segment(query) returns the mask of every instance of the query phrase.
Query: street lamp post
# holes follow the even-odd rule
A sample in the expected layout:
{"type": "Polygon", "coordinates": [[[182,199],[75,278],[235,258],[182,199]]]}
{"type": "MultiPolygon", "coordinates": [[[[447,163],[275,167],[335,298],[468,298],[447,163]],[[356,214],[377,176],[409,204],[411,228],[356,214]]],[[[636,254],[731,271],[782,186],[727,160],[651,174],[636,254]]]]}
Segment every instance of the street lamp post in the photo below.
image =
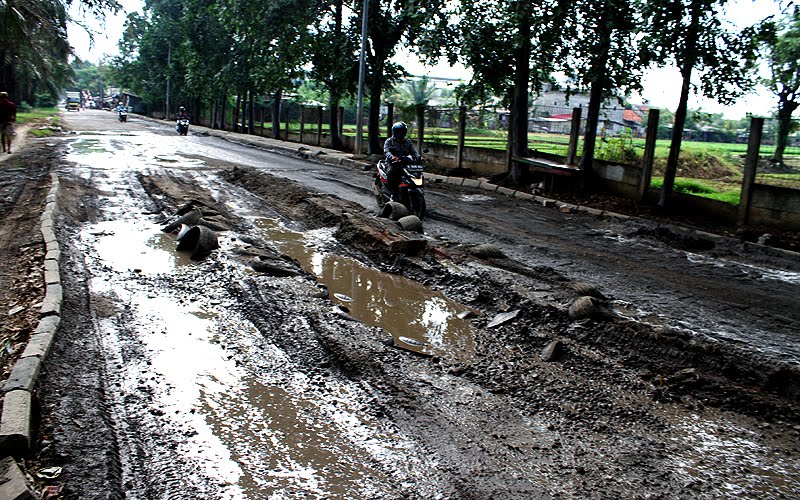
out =
{"type": "Polygon", "coordinates": [[[355,153],[358,155],[362,154],[363,108],[364,86],[365,75],[367,31],[368,11],[368,0],[364,0],[363,4],[362,21],[362,30],[360,56],[358,95],[358,99],[356,123],[355,153]]]}

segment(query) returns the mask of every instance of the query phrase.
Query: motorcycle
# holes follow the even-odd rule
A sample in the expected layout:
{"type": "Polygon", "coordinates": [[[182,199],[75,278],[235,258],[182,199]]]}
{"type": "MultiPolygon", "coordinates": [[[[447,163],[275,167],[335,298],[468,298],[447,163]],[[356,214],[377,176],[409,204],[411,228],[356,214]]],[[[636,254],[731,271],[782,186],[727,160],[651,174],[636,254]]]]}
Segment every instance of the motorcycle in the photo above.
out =
{"type": "MultiPolygon", "coordinates": [[[[402,204],[410,213],[422,220],[426,213],[426,205],[423,188],[424,180],[424,159],[416,160],[410,156],[400,157],[391,149],[392,154],[399,157],[399,162],[402,167],[397,197],[393,200],[391,193],[388,188],[388,170],[389,164],[387,160],[380,160],[375,167],[377,171],[374,178],[373,191],[379,206],[385,208],[386,204],[393,201],[402,204]]],[[[426,148],[423,153],[429,152],[426,148]]]]}
{"type": "Polygon", "coordinates": [[[176,130],[179,134],[184,136],[188,134],[189,124],[189,119],[187,118],[182,118],[177,120],[176,126],[176,130]]]}
{"type": "Polygon", "coordinates": [[[118,112],[118,118],[119,122],[127,122],[127,111],[120,109],[118,112]]]}

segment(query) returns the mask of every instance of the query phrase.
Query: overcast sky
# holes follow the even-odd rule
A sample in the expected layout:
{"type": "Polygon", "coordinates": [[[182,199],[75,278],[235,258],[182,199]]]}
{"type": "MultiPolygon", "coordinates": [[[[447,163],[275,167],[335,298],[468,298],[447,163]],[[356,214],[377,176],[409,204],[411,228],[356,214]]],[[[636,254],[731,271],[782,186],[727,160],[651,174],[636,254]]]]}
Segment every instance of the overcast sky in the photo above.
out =
{"type": "MultiPolygon", "coordinates": [[[[68,27],[69,39],[78,56],[85,60],[98,63],[105,55],[118,55],[117,43],[122,33],[126,12],[142,10],[143,0],[119,0],[125,11],[115,16],[108,15],[103,26],[95,20],[85,20],[96,31],[94,45],[90,47],[88,34],[83,29],[73,24],[68,27]]],[[[648,71],[643,83],[645,90],[641,96],[632,97],[632,102],[646,103],[652,106],[674,110],[678,103],[681,85],[681,78],[677,68],[660,68],[648,71]]],[[[716,113],[722,112],[726,118],[737,119],[745,116],[748,112],[758,115],[766,115],[773,111],[776,105],[776,98],[762,87],[759,92],[742,98],[732,106],[724,107],[712,100],[691,96],[689,105],[691,109],[701,108],[705,111],[716,113]]],[[[778,13],[780,8],[780,0],[731,0],[725,11],[726,17],[733,25],[741,27],[746,26],[769,15],[778,13]]],[[[395,59],[406,68],[408,72],[414,75],[427,75],[437,77],[462,77],[467,78],[469,73],[463,67],[451,68],[445,63],[430,67],[423,66],[413,57],[400,56],[395,59]]],[[[74,2],[70,13],[77,19],[84,19],[74,2]]]]}

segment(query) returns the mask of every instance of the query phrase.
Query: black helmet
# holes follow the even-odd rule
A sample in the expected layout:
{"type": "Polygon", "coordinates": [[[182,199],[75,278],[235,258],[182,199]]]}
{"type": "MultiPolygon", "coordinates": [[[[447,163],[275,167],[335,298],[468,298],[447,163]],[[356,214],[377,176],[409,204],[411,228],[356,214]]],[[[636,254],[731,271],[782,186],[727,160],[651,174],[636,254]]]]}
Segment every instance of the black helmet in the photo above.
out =
{"type": "Polygon", "coordinates": [[[179,109],[179,111],[183,112],[184,110],[185,112],[185,107],[181,106],[179,109]]]}
{"type": "Polygon", "coordinates": [[[398,139],[403,139],[406,137],[408,129],[407,125],[401,121],[393,124],[392,129],[392,136],[398,139]]]}

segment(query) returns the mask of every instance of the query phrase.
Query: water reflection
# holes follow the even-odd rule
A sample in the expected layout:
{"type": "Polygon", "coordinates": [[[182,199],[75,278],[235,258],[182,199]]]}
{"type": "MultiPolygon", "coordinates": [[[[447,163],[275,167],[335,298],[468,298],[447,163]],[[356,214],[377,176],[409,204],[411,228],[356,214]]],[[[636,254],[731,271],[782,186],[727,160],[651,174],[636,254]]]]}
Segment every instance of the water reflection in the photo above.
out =
{"type": "Polygon", "coordinates": [[[253,221],[282,252],[297,260],[305,270],[314,274],[322,284],[327,286],[334,301],[339,302],[348,307],[352,316],[366,324],[382,328],[392,334],[395,339],[405,337],[417,341],[413,345],[403,342],[402,346],[417,351],[467,362],[474,356],[473,332],[468,322],[456,316],[466,308],[438,292],[432,291],[415,281],[396,275],[381,272],[364,266],[354,259],[326,253],[318,249],[328,236],[318,231],[303,233],[289,230],[275,219],[257,218],[253,221]]]}

